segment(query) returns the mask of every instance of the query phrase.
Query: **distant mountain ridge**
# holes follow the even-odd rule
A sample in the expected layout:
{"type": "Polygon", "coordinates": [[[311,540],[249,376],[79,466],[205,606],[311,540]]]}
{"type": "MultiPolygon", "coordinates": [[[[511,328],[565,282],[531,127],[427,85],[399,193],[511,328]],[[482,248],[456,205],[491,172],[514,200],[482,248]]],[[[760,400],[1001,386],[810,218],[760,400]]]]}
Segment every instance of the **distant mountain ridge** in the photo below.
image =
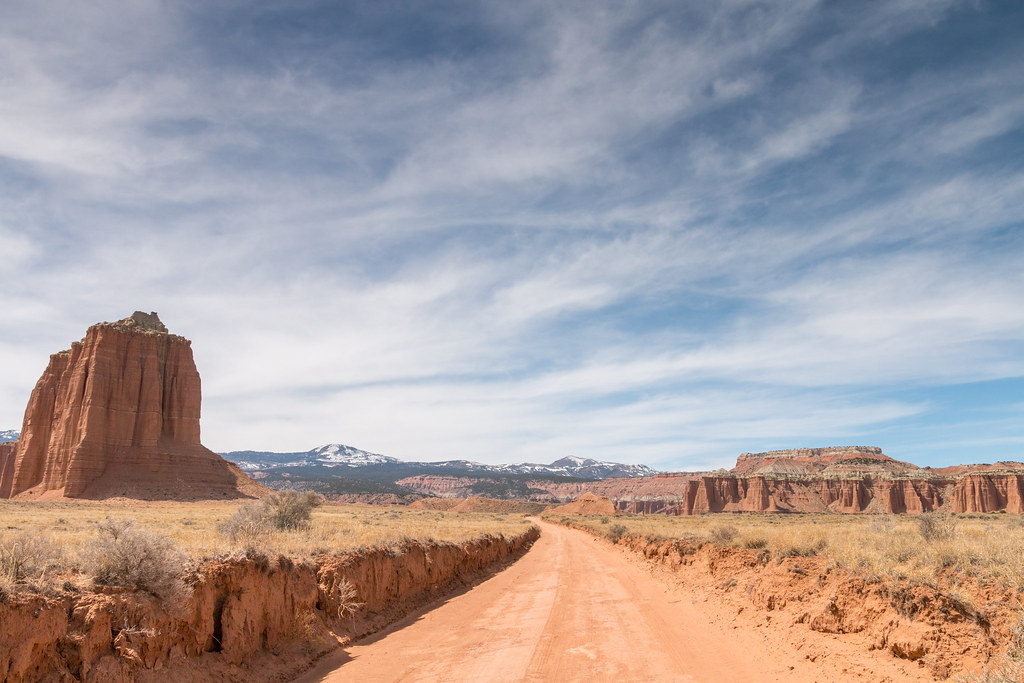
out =
{"type": "Polygon", "coordinates": [[[20,436],[20,432],[16,430],[2,430],[0,433],[0,443],[4,442],[13,441],[17,440],[20,436]]]}
{"type": "Polygon", "coordinates": [[[572,456],[564,457],[549,464],[523,463],[492,465],[465,460],[455,460],[436,462],[420,462],[402,461],[396,458],[366,451],[342,444],[329,444],[306,451],[285,453],[256,451],[235,451],[220,454],[247,472],[263,471],[292,467],[359,468],[390,465],[401,466],[403,470],[421,468],[426,472],[440,468],[448,472],[464,472],[468,474],[502,474],[567,477],[583,479],[627,478],[649,476],[657,473],[652,468],[642,465],[606,462],[572,456]]]}
{"type": "Polygon", "coordinates": [[[225,458],[236,463],[244,471],[255,471],[283,467],[317,465],[327,467],[360,467],[401,462],[396,458],[372,453],[341,444],[328,444],[303,452],[286,452],[236,451],[220,454],[225,458]]]}

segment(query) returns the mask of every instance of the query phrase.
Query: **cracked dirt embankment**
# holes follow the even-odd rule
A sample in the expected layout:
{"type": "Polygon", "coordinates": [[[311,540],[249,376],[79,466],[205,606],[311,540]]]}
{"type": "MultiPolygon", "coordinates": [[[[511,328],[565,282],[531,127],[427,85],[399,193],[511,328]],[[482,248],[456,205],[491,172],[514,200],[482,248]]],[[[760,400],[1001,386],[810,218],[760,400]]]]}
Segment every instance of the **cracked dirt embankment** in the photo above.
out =
{"type": "Polygon", "coordinates": [[[191,595],[176,605],[163,604],[150,595],[106,589],[95,593],[62,593],[58,598],[39,595],[16,596],[0,606],[0,679],[12,683],[47,680],[121,681],[259,681],[286,680],[341,643],[374,632],[419,607],[502,566],[529,548],[540,533],[535,526],[512,538],[486,536],[459,544],[409,542],[396,550],[380,548],[320,557],[299,564],[287,558],[258,557],[205,562],[190,579],[191,595]],[[354,612],[339,608],[352,600],[361,603],[354,612]],[[347,585],[355,590],[354,598],[345,598],[347,585]]]}

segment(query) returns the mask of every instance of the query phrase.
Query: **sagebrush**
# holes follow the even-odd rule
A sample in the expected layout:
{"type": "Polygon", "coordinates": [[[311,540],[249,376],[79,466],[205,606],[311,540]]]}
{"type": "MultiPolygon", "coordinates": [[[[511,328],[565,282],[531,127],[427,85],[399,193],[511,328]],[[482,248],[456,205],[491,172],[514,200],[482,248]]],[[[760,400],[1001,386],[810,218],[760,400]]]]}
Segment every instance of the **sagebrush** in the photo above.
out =
{"type": "Polygon", "coordinates": [[[165,600],[177,598],[186,590],[181,576],[186,564],[185,558],[168,536],[148,529],[137,527],[131,519],[114,519],[108,517],[97,524],[98,537],[86,555],[86,567],[94,582],[99,585],[116,586],[148,592],[165,600]]]}
{"type": "Polygon", "coordinates": [[[288,531],[308,528],[313,509],[321,504],[320,498],[313,492],[288,491],[275,493],[257,502],[251,502],[241,505],[236,512],[218,527],[221,532],[226,535],[234,542],[240,542],[250,546],[258,543],[271,530],[288,531]]]}

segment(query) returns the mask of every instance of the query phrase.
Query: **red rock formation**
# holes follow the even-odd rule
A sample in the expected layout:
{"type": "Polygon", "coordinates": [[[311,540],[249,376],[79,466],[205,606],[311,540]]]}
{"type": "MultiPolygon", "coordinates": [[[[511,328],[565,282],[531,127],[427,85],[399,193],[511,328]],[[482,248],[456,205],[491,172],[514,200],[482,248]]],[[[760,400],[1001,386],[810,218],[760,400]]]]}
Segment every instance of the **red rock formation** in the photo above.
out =
{"type": "Polygon", "coordinates": [[[1024,474],[1005,474],[1001,475],[985,474],[967,474],[959,479],[953,491],[953,507],[956,512],[986,512],[1000,510],[1017,513],[1024,513],[1024,474]]]}
{"type": "Polygon", "coordinates": [[[0,442],[0,499],[7,498],[10,496],[10,487],[13,477],[14,460],[17,448],[17,441],[12,441],[8,442],[0,442]]]}
{"type": "Polygon", "coordinates": [[[73,343],[71,349],[54,355],[31,395],[10,471],[0,468],[0,490],[6,497],[37,498],[103,498],[117,496],[148,499],[192,499],[225,498],[256,494],[262,489],[234,466],[200,444],[200,381],[188,339],[169,334],[156,315],[137,312],[131,317],[116,323],[101,323],[91,326],[82,341],[73,343]]]}

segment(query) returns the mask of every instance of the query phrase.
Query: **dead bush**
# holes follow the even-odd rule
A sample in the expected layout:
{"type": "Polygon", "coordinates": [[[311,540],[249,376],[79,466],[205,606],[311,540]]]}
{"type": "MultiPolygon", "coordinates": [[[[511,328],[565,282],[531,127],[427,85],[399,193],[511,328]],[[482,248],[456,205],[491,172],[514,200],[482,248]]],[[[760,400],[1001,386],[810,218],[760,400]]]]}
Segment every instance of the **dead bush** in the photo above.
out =
{"type": "Polygon", "coordinates": [[[933,541],[944,540],[952,537],[956,534],[958,527],[957,521],[953,516],[933,513],[924,513],[919,515],[916,519],[918,530],[922,538],[927,541],[933,541]]]}
{"type": "Polygon", "coordinates": [[[184,593],[185,587],[181,575],[185,567],[185,556],[176,548],[170,538],[160,533],[136,527],[131,520],[112,520],[108,518],[96,524],[100,536],[86,554],[86,565],[93,580],[97,585],[118,586],[150,593],[166,601],[178,598],[184,593]]]}
{"type": "Polygon", "coordinates": [[[232,542],[242,544],[248,547],[256,547],[264,535],[272,530],[273,526],[268,508],[262,502],[249,502],[240,506],[232,516],[218,526],[219,531],[229,537],[232,542]]]}
{"type": "Polygon", "coordinates": [[[607,531],[607,536],[612,542],[616,542],[628,532],[628,528],[622,524],[612,524],[607,531]]]}
{"type": "Polygon", "coordinates": [[[338,598],[338,603],[337,616],[339,619],[348,616],[354,616],[358,609],[362,607],[364,603],[357,602],[357,591],[352,583],[346,579],[342,579],[339,583],[337,588],[338,598]]]}
{"type": "Polygon", "coordinates": [[[249,546],[258,546],[261,538],[270,531],[275,530],[289,531],[308,527],[312,509],[320,505],[322,500],[315,493],[288,490],[275,493],[260,501],[245,503],[227,520],[218,526],[218,530],[229,537],[234,542],[241,542],[249,546]]]}
{"type": "Polygon", "coordinates": [[[733,526],[729,525],[715,526],[711,529],[709,535],[711,540],[715,543],[721,545],[726,545],[735,539],[738,534],[737,529],[733,526]]]}
{"type": "Polygon", "coordinates": [[[21,532],[0,538],[0,575],[10,583],[23,583],[32,579],[44,578],[49,572],[62,566],[64,562],[62,549],[48,539],[26,532],[21,532]]]}

